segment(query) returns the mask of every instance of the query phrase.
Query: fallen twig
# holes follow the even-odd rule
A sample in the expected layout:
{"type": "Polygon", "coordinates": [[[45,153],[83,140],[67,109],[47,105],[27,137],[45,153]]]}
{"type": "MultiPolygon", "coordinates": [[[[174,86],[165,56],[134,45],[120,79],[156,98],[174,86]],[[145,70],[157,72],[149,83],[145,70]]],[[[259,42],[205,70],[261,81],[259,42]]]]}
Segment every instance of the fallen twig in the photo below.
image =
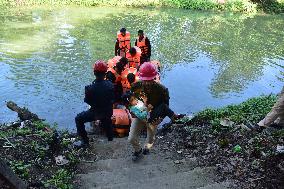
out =
{"type": "Polygon", "coordinates": [[[2,147],[11,147],[16,148],[14,144],[13,145],[7,137],[2,137],[4,138],[0,138],[6,140],[7,142],[5,144],[7,143],[11,145],[10,146],[6,146],[6,145],[2,147]]]}

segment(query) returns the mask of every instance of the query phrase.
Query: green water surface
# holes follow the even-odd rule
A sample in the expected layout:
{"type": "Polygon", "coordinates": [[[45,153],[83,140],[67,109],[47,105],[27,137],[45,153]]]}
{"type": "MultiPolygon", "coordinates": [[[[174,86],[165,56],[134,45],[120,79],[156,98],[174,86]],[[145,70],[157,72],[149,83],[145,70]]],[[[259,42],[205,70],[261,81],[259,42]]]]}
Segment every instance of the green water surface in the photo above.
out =
{"type": "Polygon", "coordinates": [[[114,45],[116,38],[116,33],[121,27],[125,27],[132,33],[132,43],[138,29],[143,29],[152,43],[152,59],[160,60],[162,64],[162,83],[169,88],[171,99],[171,106],[177,113],[193,113],[208,107],[220,107],[228,104],[241,102],[251,97],[279,92],[284,84],[284,15],[239,15],[228,13],[217,14],[174,9],[141,9],[109,8],[91,8],[69,7],[65,8],[47,7],[27,7],[25,8],[2,8],[0,14],[0,123],[15,120],[17,116],[5,107],[5,101],[12,100],[22,106],[27,106],[41,117],[52,123],[57,122],[61,128],[74,129],[74,119],[75,115],[88,107],[83,103],[84,91],[84,86],[90,83],[94,78],[92,74],[92,63],[98,59],[108,59],[114,56],[114,45]]]}

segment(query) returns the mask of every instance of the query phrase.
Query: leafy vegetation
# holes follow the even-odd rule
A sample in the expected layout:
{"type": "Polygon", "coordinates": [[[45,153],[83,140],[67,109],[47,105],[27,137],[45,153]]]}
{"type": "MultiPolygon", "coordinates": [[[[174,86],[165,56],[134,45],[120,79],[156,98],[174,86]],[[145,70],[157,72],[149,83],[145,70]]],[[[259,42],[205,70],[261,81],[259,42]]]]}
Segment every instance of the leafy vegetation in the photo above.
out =
{"type": "Polygon", "coordinates": [[[51,127],[47,124],[41,121],[26,121],[19,123],[15,126],[4,125],[0,125],[0,157],[8,162],[13,171],[21,178],[27,181],[31,187],[34,186],[38,186],[48,188],[56,188],[67,189],[72,188],[72,180],[77,164],[79,161],[79,151],[73,148],[71,135],[66,131],[57,131],[55,126],[51,127]],[[58,163],[54,157],[61,156],[66,159],[64,164],[58,163]]]}
{"type": "Polygon", "coordinates": [[[254,124],[261,120],[271,109],[271,108],[276,101],[276,96],[274,95],[270,95],[268,96],[263,96],[252,98],[238,105],[230,105],[220,109],[205,109],[205,110],[198,113],[194,119],[195,121],[211,123],[212,123],[213,126],[219,125],[217,124],[220,123],[220,119],[225,118],[227,118],[232,121],[238,124],[244,123],[245,124],[250,123],[254,124]]]}
{"type": "Polygon", "coordinates": [[[71,183],[70,185],[70,180],[71,180],[73,175],[71,173],[64,169],[60,169],[50,179],[44,182],[44,186],[47,188],[51,186],[62,189],[68,189],[73,187],[71,183]]]}
{"type": "Polygon", "coordinates": [[[237,12],[254,12],[258,9],[270,12],[283,12],[284,8],[283,0],[276,1],[272,0],[259,1],[259,0],[254,1],[244,0],[192,0],[194,1],[186,0],[128,0],[124,1],[114,0],[57,0],[53,1],[45,0],[24,0],[20,1],[16,0],[0,0],[0,5],[9,5],[13,6],[24,5],[44,5],[48,4],[57,5],[69,5],[92,6],[109,6],[132,7],[141,7],[148,6],[160,7],[162,6],[179,8],[199,10],[222,10],[237,12]]]}
{"type": "MultiPolygon", "coordinates": [[[[284,185],[284,174],[280,167],[283,167],[284,154],[275,149],[284,145],[284,127],[275,128],[271,127],[263,130],[251,129],[248,124],[255,124],[267,114],[271,109],[276,100],[276,95],[269,95],[252,98],[240,104],[227,106],[219,109],[207,109],[198,113],[191,121],[185,121],[183,126],[172,125],[168,130],[170,134],[167,134],[160,142],[168,149],[172,148],[175,153],[177,149],[181,149],[184,156],[196,157],[200,165],[209,166],[217,166],[218,173],[226,180],[233,180],[238,188],[277,188],[284,185]]],[[[178,158],[182,158],[180,154],[178,158]]]]}

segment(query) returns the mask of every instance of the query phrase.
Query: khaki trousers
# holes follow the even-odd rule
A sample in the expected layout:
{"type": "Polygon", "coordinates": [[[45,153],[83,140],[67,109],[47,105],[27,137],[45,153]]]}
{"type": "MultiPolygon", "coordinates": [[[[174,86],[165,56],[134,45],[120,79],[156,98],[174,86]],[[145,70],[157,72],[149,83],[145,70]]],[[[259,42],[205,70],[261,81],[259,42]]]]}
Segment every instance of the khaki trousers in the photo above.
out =
{"type": "Polygon", "coordinates": [[[132,118],[132,119],[129,136],[128,139],[129,143],[133,146],[135,152],[139,151],[141,148],[139,140],[141,132],[146,126],[147,130],[147,137],[144,146],[144,148],[151,149],[153,145],[155,139],[155,135],[157,130],[157,126],[159,125],[153,125],[141,120],[137,118],[132,118]]]}
{"type": "Polygon", "coordinates": [[[281,92],[277,101],[272,108],[272,110],[267,114],[265,118],[258,123],[259,126],[262,126],[267,127],[273,123],[275,123],[281,126],[284,126],[284,86],[281,92]]]}

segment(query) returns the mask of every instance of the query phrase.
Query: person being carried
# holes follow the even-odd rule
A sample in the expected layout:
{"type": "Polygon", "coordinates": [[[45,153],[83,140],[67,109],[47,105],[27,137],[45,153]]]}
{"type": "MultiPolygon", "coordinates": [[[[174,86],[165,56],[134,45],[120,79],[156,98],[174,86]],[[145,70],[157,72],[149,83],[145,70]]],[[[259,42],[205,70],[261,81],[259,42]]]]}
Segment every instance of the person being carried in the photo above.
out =
{"type": "Polygon", "coordinates": [[[101,60],[97,60],[93,66],[94,74],[96,77],[95,81],[90,85],[85,86],[85,95],[84,102],[85,102],[92,107],[89,110],[81,112],[76,116],[75,121],[78,135],[80,136],[81,140],[73,144],[80,149],[81,147],[85,148],[89,146],[89,139],[86,132],[84,123],[91,122],[96,120],[100,120],[103,128],[105,129],[108,140],[111,141],[113,140],[113,133],[112,122],[111,118],[113,113],[114,91],[113,84],[109,81],[104,79],[108,68],[106,63],[101,60]]]}
{"type": "Polygon", "coordinates": [[[145,122],[146,123],[150,112],[152,108],[152,107],[150,104],[147,108],[145,104],[145,103],[134,96],[134,95],[135,94],[130,91],[129,91],[124,94],[122,98],[123,98],[124,105],[128,108],[132,117],[137,118],[145,122]]]}

